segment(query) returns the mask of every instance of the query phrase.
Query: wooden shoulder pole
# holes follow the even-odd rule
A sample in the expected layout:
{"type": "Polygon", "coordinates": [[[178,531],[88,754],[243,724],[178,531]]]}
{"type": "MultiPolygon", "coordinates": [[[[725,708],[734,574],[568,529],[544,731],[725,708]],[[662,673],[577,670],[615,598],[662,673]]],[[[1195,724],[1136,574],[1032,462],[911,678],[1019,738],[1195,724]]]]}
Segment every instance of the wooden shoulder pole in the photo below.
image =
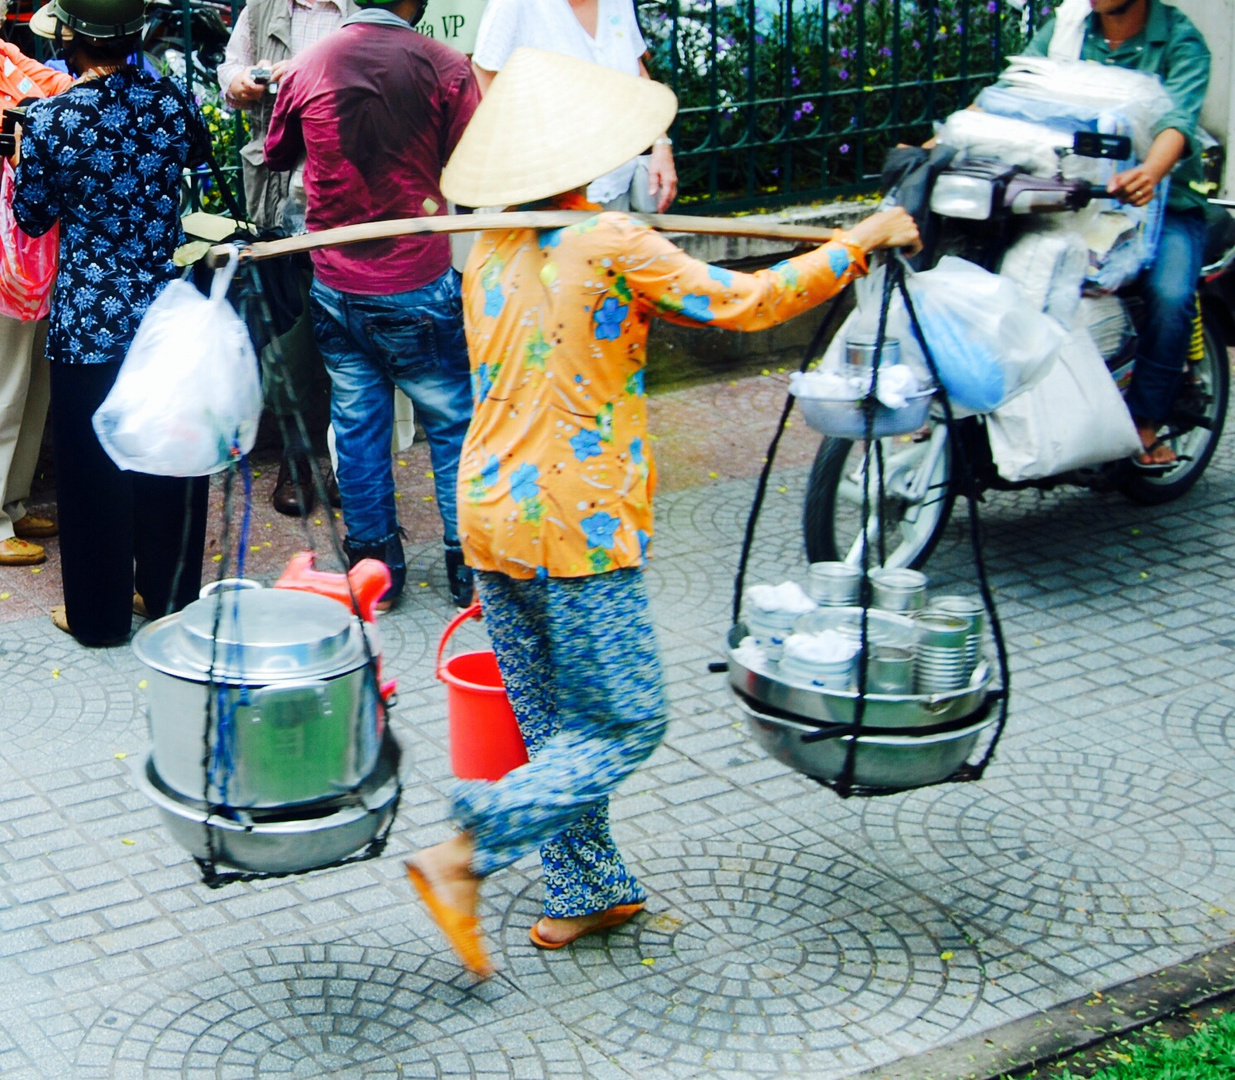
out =
{"type": "MultiPolygon", "coordinates": [[[[546,229],[567,227],[596,216],[592,211],[517,211],[489,214],[439,216],[371,222],[315,232],[278,240],[256,242],[240,249],[241,259],[263,259],[362,242],[419,234],[518,229],[546,229]]],[[[763,222],[758,218],[711,218],[682,215],[632,215],[658,230],[697,234],[781,240],[813,245],[825,243],[837,234],[837,229],[763,222]]],[[[215,245],[206,256],[207,265],[213,267],[225,265],[232,250],[231,245],[215,245]]]]}

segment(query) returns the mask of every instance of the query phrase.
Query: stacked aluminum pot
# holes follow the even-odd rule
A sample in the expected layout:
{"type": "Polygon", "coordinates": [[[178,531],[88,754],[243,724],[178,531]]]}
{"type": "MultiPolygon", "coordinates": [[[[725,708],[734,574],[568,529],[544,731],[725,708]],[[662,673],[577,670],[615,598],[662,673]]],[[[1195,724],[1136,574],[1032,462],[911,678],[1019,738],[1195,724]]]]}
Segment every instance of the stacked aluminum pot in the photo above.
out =
{"type": "Polygon", "coordinates": [[[153,750],[135,772],[138,785],[153,803],[176,840],[198,858],[260,872],[283,872],[327,865],[366,845],[389,820],[396,799],[400,750],[387,731],[361,621],[337,601],[305,592],[263,589],[250,582],[229,582],[175,614],[148,624],[133,639],[134,654],[150,669],[147,706],[153,750]]]}

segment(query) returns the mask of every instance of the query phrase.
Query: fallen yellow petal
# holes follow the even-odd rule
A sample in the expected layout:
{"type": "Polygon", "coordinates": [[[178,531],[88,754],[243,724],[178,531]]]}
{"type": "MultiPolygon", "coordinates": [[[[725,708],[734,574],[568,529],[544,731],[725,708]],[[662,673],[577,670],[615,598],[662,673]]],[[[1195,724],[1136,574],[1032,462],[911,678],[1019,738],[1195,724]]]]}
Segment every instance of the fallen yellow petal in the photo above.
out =
{"type": "Polygon", "coordinates": [[[435,478],[435,473],[430,470],[425,473],[426,478],[433,479],[435,478]]]}
{"type": "Polygon", "coordinates": [[[426,495],[421,497],[423,501],[434,501],[435,496],[431,495],[426,495]]]}
{"type": "Polygon", "coordinates": [[[52,678],[58,679],[60,676],[60,669],[52,669],[51,674],[52,678]]]}
{"type": "Polygon", "coordinates": [[[264,526],[265,528],[270,529],[273,527],[271,522],[266,522],[264,526]]]}
{"type": "Polygon", "coordinates": [[[1146,572],[1142,571],[1139,575],[1141,579],[1148,579],[1150,575],[1146,572]]]}
{"type": "Polygon", "coordinates": [[[260,478],[262,474],[261,470],[254,470],[252,475],[256,478],[260,478]]]}
{"type": "Polygon", "coordinates": [[[765,376],[769,376],[771,373],[769,369],[764,369],[761,371],[761,375],[765,376]]]}
{"type": "Polygon", "coordinates": [[[320,526],[322,523],[322,519],[318,518],[314,518],[314,524],[320,526]]]}
{"type": "Polygon", "coordinates": [[[651,957],[646,957],[640,961],[643,966],[652,966],[655,962],[655,958],[651,957]]]}
{"type": "Polygon", "coordinates": [[[141,679],[138,684],[138,688],[143,690],[148,687],[148,681],[145,679],[141,679]]]}
{"type": "Polygon", "coordinates": [[[708,473],[709,477],[710,478],[714,479],[718,478],[718,473],[714,471],[708,473]]]}
{"type": "Polygon", "coordinates": [[[255,544],[250,546],[250,552],[257,552],[261,550],[261,544],[255,544]]]}
{"type": "Polygon", "coordinates": [[[408,463],[406,460],[400,459],[397,462],[400,467],[407,467],[408,463]]]}
{"type": "Polygon", "coordinates": [[[116,752],[113,757],[118,760],[123,760],[127,758],[127,753],[123,752],[116,752]]]}
{"type": "Polygon", "coordinates": [[[779,494],[780,493],[787,493],[788,490],[787,487],[782,486],[777,489],[779,494]]]}
{"type": "Polygon", "coordinates": [[[31,569],[31,574],[38,574],[42,572],[42,567],[35,567],[31,569]]]}
{"type": "Polygon", "coordinates": [[[945,951],[940,954],[940,959],[943,961],[948,961],[954,958],[954,953],[950,951],[945,951]]]}
{"type": "Polygon", "coordinates": [[[131,846],[135,845],[135,841],[131,839],[126,838],[122,838],[121,843],[126,845],[131,846]]]}
{"type": "Polygon", "coordinates": [[[401,499],[402,497],[402,493],[396,492],[394,496],[396,500],[397,499],[401,499]]]}
{"type": "Polygon", "coordinates": [[[5,593],[0,593],[0,600],[6,600],[11,598],[11,593],[7,592],[3,592],[5,593]]]}
{"type": "Polygon", "coordinates": [[[223,557],[221,553],[219,553],[212,556],[212,561],[216,562],[221,562],[223,557]]]}
{"type": "Polygon", "coordinates": [[[429,583],[426,581],[422,581],[420,582],[419,583],[419,587],[423,588],[427,588],[429,583]]]}

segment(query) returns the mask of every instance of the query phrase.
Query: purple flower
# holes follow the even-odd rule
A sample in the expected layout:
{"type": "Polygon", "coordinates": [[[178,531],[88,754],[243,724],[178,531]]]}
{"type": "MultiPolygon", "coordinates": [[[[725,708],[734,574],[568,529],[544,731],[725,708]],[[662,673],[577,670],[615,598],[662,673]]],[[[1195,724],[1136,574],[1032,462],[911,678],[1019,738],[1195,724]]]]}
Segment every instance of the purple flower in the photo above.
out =
{"type": "Polygon", "coordinates": [[[852,4],[846,2],[839,4],[838,9],[839,14],[844,15],[850,14],[852,12],[853,8],[852,4]]]}
{"type": "Polygon", "coordinates": [[[839,150],[841,154],[848,154],[850,150],[849,144],[845,143],[840,146],[839,150]]]}
{"type": "Polygon", "coordinates": [[[794,76],[791,81],[791,85],[794,89],[801,85],[801,81],[798,77],[794,76]]]}
{"type": "Polygon", "coordinates": [[[988,0],[987,7],[987,11],[993,14],[998,11],[998,5],[997,0],[988,0]]]}
{"type": "Polygon", "coordinates": [[[850,50],[846,47],[842,47],[839,56],[843,59],[847,59],[851,56],[850,50]]]}
{"type": "Polygon", "coordinates": [[[917,50],[921,50],[921,43],[916,39],[914,39],[911,44],[913,49],[917,50]]]}
{"type": "Polygon", "coordinates": [[[813,113],[814,109],[813,102],[809,101],[804,102],[801,109],[802,113],[807,114],[813,113]]]}
{"type": "Polygon", "coordinates": [[[889,57],[892,55],[892,51],[890,47],[884,46],[879,51],[880,56],[889,57]]]}
{"type": "Polygon", "coordinates": [[[793,113],[793,118],[795,122],[800,120],[802,116],[801,110],[795,110],[794,115],[793,113]]]}
{"type": "Polygon", "coordinates": [[[838,74],[839,79],[842,81],[847,81],[850,77],[849,73],[846,69],[842,69],[838,74]]]}

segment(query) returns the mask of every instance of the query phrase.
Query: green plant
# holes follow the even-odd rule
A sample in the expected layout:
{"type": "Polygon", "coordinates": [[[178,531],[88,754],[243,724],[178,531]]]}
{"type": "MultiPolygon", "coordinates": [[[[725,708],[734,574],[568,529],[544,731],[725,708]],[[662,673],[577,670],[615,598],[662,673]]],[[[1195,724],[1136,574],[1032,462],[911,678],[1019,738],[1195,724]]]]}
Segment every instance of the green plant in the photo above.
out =
{"type": "Polygon", "coordinates": [[[1101,1060],[1112,1062],[1096,1073],[1077,1074],[1065,1067],[1059,1072],[1053,1067],[1038,1070],[1042,1077],[1052,1080],[1228,1080],[1235,1075],[1235,1014],[1222,1014],[1210,1021],[1196,1024],[1195,1033],[1174,1041],[1165,1036],[1142,1033],[1154,1041],[1138,1045],[1121,1039],[1102,1051],[1101,1060]]]}
{"type": "MultiPolygon", "coordinates": [[[[888,148],[902,141],[918,143],[930,135],[931,122],[968,103],[1025,41],[1032,13],[1002,0],[652,0],[640,8],[641,22],[651,50],[653,76],[669,84],[679,94],[680,110],[675,130],[683,202],[780,200],[868,188],[888,148]]],[[[1046,6],[1035,17],[1050,14],[1046,6]]]]}

